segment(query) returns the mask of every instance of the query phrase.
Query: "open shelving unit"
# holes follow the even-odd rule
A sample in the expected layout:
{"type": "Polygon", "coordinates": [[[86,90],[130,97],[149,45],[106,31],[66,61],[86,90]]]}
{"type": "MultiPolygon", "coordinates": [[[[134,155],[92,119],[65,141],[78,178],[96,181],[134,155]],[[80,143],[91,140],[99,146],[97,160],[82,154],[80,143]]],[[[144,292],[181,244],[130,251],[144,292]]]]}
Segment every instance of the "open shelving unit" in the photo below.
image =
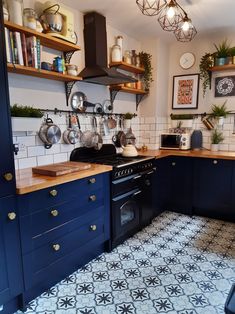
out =
{"type": "Polygon", "coordinates": [[[145,68],[135,66],[125,62],[121,61],[122,62],[113,62],[108,65],[111,67],[116,67],[129,72],[137,74],[143,74],[145,70],[143,69],[145,68]]]}
{"type": "Polygon", "coordinates": [[[210,80],[210,88],[211,90],[211,86],[212,74],[214,72],[222,72],[231,71],[235,71],[235,64],[226,64],[228,65],[215,66],[210,68],[208,72],[209,72],[210,80]]]}
{"type": "MultiPolygon", "coordinates": [[[[15,31],[17,32],[24,33],[27,37],[31,36],[35,36],[40,40],[40,44],[45,47],[55,50],[63,52],[66,64],[69,63],[74,52],[82,50],[79,46],[64,40],[42,33],[36,31],[13,23],[9,21],[5,21],[4,23],[7,28],[11,31],[15,31]]],[[[28,67],[16,64],[12,64],[8,63],[7,66],[8,72],[18,74],[31,76],[46,79],[64,82],[65,84],[66,97],[68,106],[68,100],[71,93],[72,88],[76,81],[82,81],[82,78],[77,76],[72,76],[52,71],[49,71],[41,69],[37,69],[32,67],[28,67]]]]}

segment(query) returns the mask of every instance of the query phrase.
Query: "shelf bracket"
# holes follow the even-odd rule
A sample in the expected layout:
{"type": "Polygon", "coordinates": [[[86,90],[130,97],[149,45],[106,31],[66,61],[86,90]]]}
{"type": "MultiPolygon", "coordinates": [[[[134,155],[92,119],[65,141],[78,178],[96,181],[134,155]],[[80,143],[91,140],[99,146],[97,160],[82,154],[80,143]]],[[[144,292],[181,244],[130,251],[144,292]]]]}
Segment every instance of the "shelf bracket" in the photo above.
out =
{"type": "Polygon", "coordinates": [[[72,57],[74,53],[74,51],[70,51],[68,52],[64,52],[64,57],[66,65],[67,64],[69,64],[72,57]]]}
{"type": "Polygon", "coordinates": [[[136,112],[137,110],[139,105],[142,100],[146,95],[144,94],[137,94],[136,97],[136,112]]]}
{"type": "Polygon", "coordinates": [[[113,107],[113,103],[115,99],[117,94],[119,91],[117,90],[110,90],[110,100],[113,107]]]}
{"type": "Polygon", "coordinates": [[[70,82],[65,82],[65,86],[66,98],[66,105],[69,106],[69,98],[73,87],[75,83],[75,81],[68,81],[70,82]]]}

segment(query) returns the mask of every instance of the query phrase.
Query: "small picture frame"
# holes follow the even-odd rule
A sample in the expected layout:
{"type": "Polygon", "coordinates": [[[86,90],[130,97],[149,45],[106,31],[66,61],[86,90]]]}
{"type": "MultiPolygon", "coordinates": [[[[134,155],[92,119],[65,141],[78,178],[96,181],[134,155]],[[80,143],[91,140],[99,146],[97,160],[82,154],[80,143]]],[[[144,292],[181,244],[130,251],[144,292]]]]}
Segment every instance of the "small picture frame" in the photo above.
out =
{"type": "Polygon", "coordinates": [[[192,74],[188,75],[181,75],[173,76],[173,86],[172,105],[172,109],[197,109],[198,107],[199,82],[199,79],[200,75],[198,74],[192,74]]]}

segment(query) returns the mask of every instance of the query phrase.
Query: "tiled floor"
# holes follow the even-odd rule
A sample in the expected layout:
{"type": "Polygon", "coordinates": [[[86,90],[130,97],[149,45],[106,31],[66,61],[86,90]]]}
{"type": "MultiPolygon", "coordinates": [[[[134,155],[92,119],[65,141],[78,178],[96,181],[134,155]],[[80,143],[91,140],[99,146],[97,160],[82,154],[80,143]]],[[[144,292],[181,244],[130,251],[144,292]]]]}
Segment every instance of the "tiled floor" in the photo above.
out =
{"type": "Polygon", "coordinates": [[[121,314],[150,314],[154,313],[183,314],[205,314],[224,313],[224,304],[229,290],[235,279],[235,224],[198,217],[190,217],[169,212],[165,212],[154,220],[152,224],[118,247],[111,253],[103,254],[93,261],[58,284],[30,303],[27,313],[54,314],[110,314],[114,313],[121,314]]]}

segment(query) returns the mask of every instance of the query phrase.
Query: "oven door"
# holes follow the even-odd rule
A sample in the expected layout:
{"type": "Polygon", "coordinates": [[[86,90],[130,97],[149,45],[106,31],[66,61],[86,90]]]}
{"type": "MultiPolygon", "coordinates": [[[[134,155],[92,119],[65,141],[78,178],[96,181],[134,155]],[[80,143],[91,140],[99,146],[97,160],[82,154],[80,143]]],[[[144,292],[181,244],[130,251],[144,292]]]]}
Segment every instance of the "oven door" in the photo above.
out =
{"type": "Polygon", "coordinates": [[[142,190],[136,189],[121,195],[113,198],[112,201],[112,242],[117,244],[120,243],[134,233],[139,230],[140,212],[141,208],[140,201],[142,190]]]}

